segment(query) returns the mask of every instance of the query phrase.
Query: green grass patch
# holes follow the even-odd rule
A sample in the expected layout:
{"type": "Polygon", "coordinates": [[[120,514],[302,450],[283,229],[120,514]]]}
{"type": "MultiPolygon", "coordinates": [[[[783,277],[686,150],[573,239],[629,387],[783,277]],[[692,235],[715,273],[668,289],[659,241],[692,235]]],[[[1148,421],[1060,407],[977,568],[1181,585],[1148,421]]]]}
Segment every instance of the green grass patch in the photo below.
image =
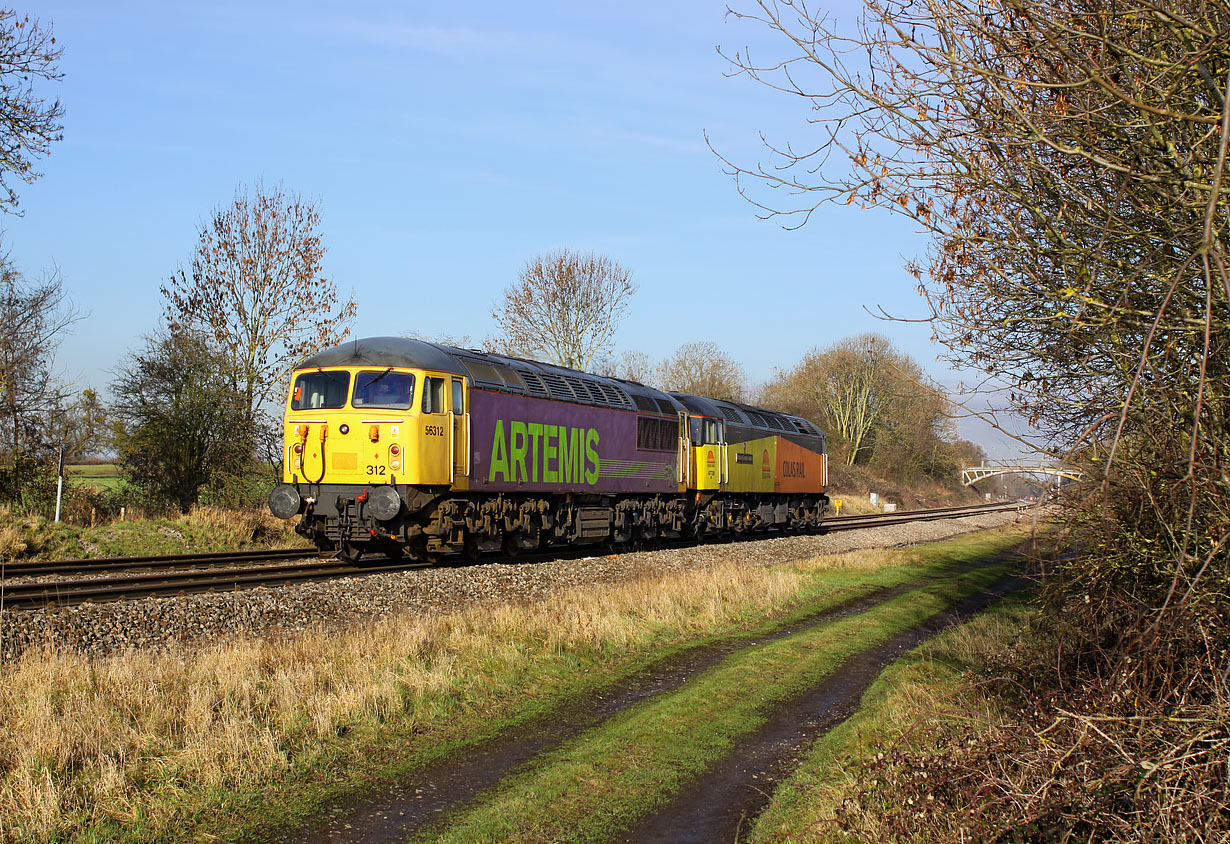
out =
{"type": "Polygon", "coordinates": [[[65,466],[66,481],[72,483],[104,491],[119,489],[123,483],[123,479],[120,473],[120,467],[116,464],[99,463],[95,464],[70,464],[65,466]]]}
{"type": "Polygon", "coordinates": [[[819,683],[850,657],[883,642],[1002,578],[1012,565],[1005,563],[954,575],[948,580],[914,590],[852,617],[836,620],[771,643],[748,646],[676,691],[636,706],[552,753],[443,828],[434,829],[414,840],[458,844],[480,842],[604,842],[662,804],[691,780],[727,755],[738,740],[764,724],[776,707],[819,683]]]}
{"type": "MultiPolygon", "coordinates": [[[[891,664],[865,693],[859,712],[820,738],[792,776],[777,788],[770,804],[758,818],[747,841],[757,844],[824,844],[849,840],[841,825],[833,821],[838,808],[858,784],[858,773],[864,766],[902,749],[938,748],[955,737],[976,733],[1001,715],[987,699],[969,688],[970,672],[982,664],[987,654],[1004,651],[1035,610],[1034,593],[1027,591],[1011,596],[963,625],[949,629],[891,664]]],[[[865,838],[875,838],[878,819],[873,813],[860,817],[859,830],[865,838]]],[[[883,813],[909,811],[909,807],[887,800],[879,808],[883,813]]]]}

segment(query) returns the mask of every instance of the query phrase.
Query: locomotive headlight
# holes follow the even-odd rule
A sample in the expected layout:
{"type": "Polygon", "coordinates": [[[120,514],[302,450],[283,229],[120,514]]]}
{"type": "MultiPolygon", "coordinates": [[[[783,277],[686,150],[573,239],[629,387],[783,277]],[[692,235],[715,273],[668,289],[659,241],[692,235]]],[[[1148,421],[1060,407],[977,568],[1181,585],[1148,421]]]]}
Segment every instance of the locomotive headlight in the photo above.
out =
{"type": "Polygon", "coordinates": [[[383,521],[391,520],[397,516],[401,509],[402,501],[400,496],[395,488],[391,486],[381,486],[371,491],[366,505],[369,512],[377,519],[383,521]]]}
{"type": "Polygon", "coordinates": [[[343,435],[348,434],[349,430],[349,426],[344,423],[339,426],[339,432],[343,435]]]}

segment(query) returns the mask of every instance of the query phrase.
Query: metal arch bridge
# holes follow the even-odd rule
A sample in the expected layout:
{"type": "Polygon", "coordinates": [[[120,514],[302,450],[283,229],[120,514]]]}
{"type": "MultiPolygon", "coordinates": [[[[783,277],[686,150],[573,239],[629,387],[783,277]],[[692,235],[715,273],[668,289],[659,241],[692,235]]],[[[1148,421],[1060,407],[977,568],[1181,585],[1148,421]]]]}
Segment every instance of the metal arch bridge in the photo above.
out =
{"type": "Polygon", "coordinates": [[[1055,476],[1058,484],[1062,478],[1077,481],[1083,479],[1083,474],[1080,470],[1069,467],[1043,464],[1017,463],[1000,463],[962,468],[962,484],[969,487],[980,481],[997,475],[1012,474],[1042,474],[1055,476]]]}

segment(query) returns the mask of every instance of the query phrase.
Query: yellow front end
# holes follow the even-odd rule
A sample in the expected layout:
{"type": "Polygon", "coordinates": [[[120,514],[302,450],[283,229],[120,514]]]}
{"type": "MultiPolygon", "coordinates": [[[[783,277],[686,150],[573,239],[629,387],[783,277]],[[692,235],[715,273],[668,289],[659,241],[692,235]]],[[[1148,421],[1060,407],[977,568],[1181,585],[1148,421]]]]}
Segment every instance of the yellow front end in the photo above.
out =
{"type": "Polygon", "coordinates": [[[466,395],[463,382],[452,374],[406,369],[359,367],[340,367],[295,371],[285,416],[283,481],[289,483],[364,485],[394,484],[429,485],[451,484],[456,478],[453,454],[457,440],[457,406],[464,416],[466,395]]]}

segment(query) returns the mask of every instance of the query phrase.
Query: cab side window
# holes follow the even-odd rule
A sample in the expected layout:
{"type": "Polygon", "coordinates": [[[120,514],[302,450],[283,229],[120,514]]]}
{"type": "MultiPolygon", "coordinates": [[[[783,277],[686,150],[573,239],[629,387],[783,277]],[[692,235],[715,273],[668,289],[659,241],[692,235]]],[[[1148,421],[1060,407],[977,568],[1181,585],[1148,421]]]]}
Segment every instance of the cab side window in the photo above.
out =
{"type": "Polygon", "coordinates": [[[461,381],[454,379],[452,382],[452,399],[453,411],[455,415],[460,416],[464,415],[464,402],[463,385],[461,381]]]}
{"type": "Polygon", "coordinates": [[[422,409],[422,413],[447,413],[444,396],[445,379],[441,378],[427,377],[424,382],[422,409]]]}

